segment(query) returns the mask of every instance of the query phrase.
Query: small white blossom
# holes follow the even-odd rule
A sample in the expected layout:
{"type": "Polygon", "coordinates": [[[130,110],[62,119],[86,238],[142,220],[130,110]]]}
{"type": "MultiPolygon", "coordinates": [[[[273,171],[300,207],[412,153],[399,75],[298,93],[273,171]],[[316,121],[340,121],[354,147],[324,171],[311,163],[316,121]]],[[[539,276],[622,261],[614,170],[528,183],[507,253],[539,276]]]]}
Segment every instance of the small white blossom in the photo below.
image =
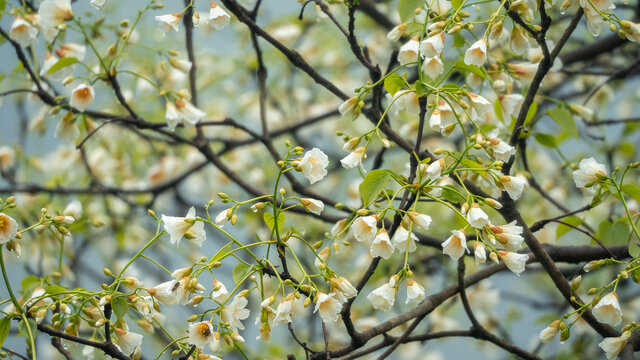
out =
{"type": "Polygon", "coordinates": [[[26,47],[34,44],[37,39],[38,29],[30,23],[21,17],[19,15],[12,24],[9,35],[10,38],[15,41],[23,47],[26,47]]]}
{"type": "Polygon", "coordinates": [[[248,303],[248,301],[244,296],[236,295],[233,301],[224,307],[221,312],[221,320],[229,323],[229,328],[233,331],[237,331],[238,328],[242,330],[245,328],[241,321],[249,317],[250,313],[250,310],[245,308],[248,303]]]}
{"type": "Polygon", "coordinates": [[[334,293],[334,297],[341,303],[345,303],[349,299],[355,297],[358,293],[357,289],[350,283],[348,279],[344,277],[338,278],[330,278],[330,285],[331,293],[334,293]]]}
{"type": "Polygon", "coordinates": [[[401,65],[404,65],[413,62],[417,61],[418,54],[420,45],[417,38],[415,37],[408,41],[403,45],[401,47],[398,54],[398,60],[401,65]]]}
{"type": "Polygon", "coordinates": [[[407,304],[413,301],[421,301],[425,296],[425,290],[423,286],[416,282],[412,279],[407,279],[407,295],[406,302],[407,304]]]}
{"type": "Polygon", "coordinates": [[[378,233],[375,237],[372,243],[370,248],[370,252],[373,257],[381,257],[385,259],[390,258],[392,254],[394,249],[386,230],[381,228],[378,233]]]}
{"type": "Polygon", "coordinates": [[[125,355],[129,355],[133,353],[136,349],[140,347],[142,343],[143,335],[128,331],[124,330],[125,329],[116,328],[116,336],[118,340],[118,344],[122,351],[125,355]]]}
{"type": "Polygon", "coordinates": [[[502,251],[498,251],[498,255],[505,264],[509,270],[510,270],[518,276],[525,270],[526,261],[530,258],[527,254],[520,254],[513,252],[509,252],[500,250],[502,251]]]}
{"type": "Polygon", "coordinates": [[[73,90],[69,102],[70,105],[75,108],[82,112],[92,104],[95,98],[95,93],[93,87],[85,84],[80,84],[73,90]]]}
{"type": "Polygon", "coordinates": [[[477,264],[481,264],[486,262],[486,249],[484,245],[480,241],[476,241],[474,244],[474,253],[475,263],[477,264]]]}
{"type": "Polygon", "coordinates": [[[417,248],[415,243],[418,239],[415,234],[406,230],[403,226],[399,226],[391,239],[393,244],[393,248],[398,250],[399,252],[403,253],[407,251],[410,253],[414,252],[417,248]]]}
{"type": "Polygon", "coordinates": [[[362,162],[366,156],[365,149],[364,147],[359,147],[352,152],[344,158],[341,161],[342,166],[347,169],[350,169],[360,165],[362,167],[362,162]]]}
{"type": "Polygon", "coordinates": [[[422,56],[426,58],[439,57],[441,56],[442,51],[444,47],[444,42],[445,36],[443,32],[438,34],[427,38],[420,43],[420,51],[422,56]]]}
{"type": "Polygon", "coordinates": [[[618,298],[617,294],[614,292],[610,292],[601,299],[593,308],[592,312],[594,316],[599,322],[606,323],[612,326],[615,326],[621,323],[622,319],[622,314],[621,309],[619,305],[618,298]]]}
{"type": "Polygon", "coordinates": [[[316,148],[312,148],[311,150],[306,152],[303,158],[299,161],[298,166],[302,171],[303,175],[309,180],[310,184],[312,184],[323,179],[327,174],[326,166],[330,163],[326,154],[320,150],[316,148]]]}
{"type": "Polygon", "coordinates": [[[207,321],[200,322],[189,324],[189,335],[188,342],[191,344],[196,345],[197,348],[201,349],[211,341],[213,340],[214,335],[214,331],[213,327],[211,323],[207,321]]]}
{"type": "Polygon", "coordinates": [[[624,331],[620,337],[608,337],[603,339],[598,345],[605,353],[607,360],[612,360],[616,358],[620,352],[626,345],[631,335],[630,331],[624,331]]]}
{"type": "Polygon", "coordinates": [[[548,326],[540,332],[539,337],[540,341],[545,344],[551,342],[555,336],[556,336],[559,331],[560,320],[555,320],[548,326]]]}
{"type": "Polygon", "coordinates": [[[199,246],[201,246],[206,239],[206,233],[204,229],[204,223],[200,221],[196,221],[195,207],[191,207],[185,217],[177,217],[162,215],[162,219],[165,229],[170,236],[170,240],[172,244],[174,243],[178,246],[181,239],[186,236],[190,240],[199,246]]]}
{"type": "Polygon", "coordinates": [[[314,311],[314,313],[319,311],[321,317],[324,322],[336,322],[338,319],[338,315],[342,309],[342,305],[339,301],[335,299],[335,294],[333,293],[326,294],[319,291],[316,295],[316,305],[314,311]]]}
{"type": "Polygon", "coordinates": [[[315,214],[320,215],[324,209],[324,205],[322,201],[316,199],[306,198],[301,198],[300,201],[306,210],[310,212],[315,214]]]}
{"type": "Polygon", "coordinates": [[[16,221],[11,217],[3,213],[0,213],[0,244],[6,243],[12,239],[17,235],[18,225],[16,221]]]}
{"type": "Polygon", "coordinates": [[[463,229],[459,230],[453,230],[452,233],[453,233],[446,241],[442,243],[443,253],[449,256],[454,260],[457,260],[464,255],[465,251],[469,253],[466,243],[466,237],[463,229]]]}
{"type": "Polygon", "coordinates": [[[480,207],[477,203],[473,203],[470,208],[466,215],[466,218],[469,224],[473,227],[479,229],[483,228],[488,222],[488,216],[480,207]]]}
{"type": "Polygon", "coordinates": [[[371,292],[366,298],[371,302],[373,307],[378,310],[389,311],[393,306],[395,301],[396,291],[396,286],[397,280],[395,276],[392,276],[388,282],[376,289],[371,292]]]}
{"type": "Polygon", "coordinates": [[[216,30],[220,30],[227,26],[230,22],[230,15],[222,8],[215,3],[216,2],[211,1],[209,15],[207,19],[209,26],[216,30]]]}
{"type": "Polygon", "coordinates": [[[487,41],[483,38],[471,45],[471,47],[465,52],[464,63],[468,65],[475,65],[479,67],[482,67],[487,58],[487,41]]]}
{"type": "Polygon", "coordinates": [[[167,36],[165,35],[172,30],[179,32],[179,23],[183,14],[177,13],[173,14],[161,15],[155,17],[155,20],[158,21],[158,25],[163,36],[167,36]]]}
{"type": "Polygon", "coordinates": [[[370,216],[359,217],[354,220],[351,226],[351,231],[357,241],[370,241],[376,236],[377,232],[377,217],[373,215],[368,215],[370,216]]]}
{"type": "Polygon", "coordinates": [[[573,178],[575,183],[578,188],[584,188],[587,184],[599,181],[599,176],[606,176],[606,168],[604,164],[600,164],[592,157],[581,160],[579,164],[579,169],[573,172],[573,178]]]}

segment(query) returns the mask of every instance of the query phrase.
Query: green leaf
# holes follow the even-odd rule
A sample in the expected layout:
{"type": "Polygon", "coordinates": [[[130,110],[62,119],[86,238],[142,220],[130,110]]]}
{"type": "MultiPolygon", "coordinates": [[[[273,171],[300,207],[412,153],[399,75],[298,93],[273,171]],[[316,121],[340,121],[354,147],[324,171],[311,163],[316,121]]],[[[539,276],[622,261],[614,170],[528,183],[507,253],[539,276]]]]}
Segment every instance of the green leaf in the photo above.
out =
{"type": "Polygon", "coordinates": [[[5,5],[6,1],[4,0],[0,0],[0,18],[1,20],[5,9],[5,5]]]}
{"type": "Polygon", "coordinates": [[[460,203],[461,199],[463,200],[465,199],[461,197],[456,190],[456,188],[450,185],[447,185],[443,187],[442,192],[442,197],[447,200],[455,204],[460,203]]]}
{"type": "Polygon", "coordinates": [[[464,37],[458,33],[453,36],[453,41],[452,48],[457,48],[464,47],[466,44],[464,37]]]}
{"type": "Polygon", "coordinates": [[[485,79],[486,79],[486,77],[483,71],[478,67],[474,65],[470,65],[463,63],[465,62],[461,59],[455,63],[455,68],[465,72],[470,72],[485,79]]]}
{"type": "Polygon", "coordinates": [[[419,80],[417,80],[415,84],[416,94],[419,97],[423,97],[429,95],[431,92],[430,88],[423,82],[419,80]]]}
{"type": "Polygon", "coordinates": [[[415,9],[424,6],[424,0],[399,0],[398,8],[398,12],[400,16],[401,22],[407,22],[412,19],[415,14],[415,9]]]}
{"type": "Polygon", "coordinates": [[[0,319],[0,347],[2,346],[8,335],[10,331],[11,320],[8,316],[4,318],[0,319]]]}
{"type": "Polygon", "coordinates": [[[463,3],[463,1],[461,0],[451,0],[451,4],[452,6],[455,10],[459,10],[461,7],[463,3]]]}
{"type": "MultiPolygon", "coordinates": [[[[224,258],[233,243],[231,242],[229,242],[214,255],[210,261],[211,264],[224,258]]],[[[260,241],[259,238],[258,241],[260,241]]]]}
{"type": "Polygon", "coordinates": [[[504,119],[503,117],[501,104],[499,99],[495,99],[497,100],[494,103],[494,110],[498,119],[504,123],[504,119]]]}
{"type": "Polygon", "coordinates": [[[616,245],[627,244],[629,238],[630,232],[628,225],[625,218],[624,218],[612,223],[606,220],[599,224],[598,234],[598,238],[606,245],[616,245]]]}
{"type": "MultiPolygon", "coordinates": [[[[274,220],[274,216],[270,213],[265,212],[263,215],[263,218],[266,225],[272,230],[274,230],[274,226],[275,224],[274,220]]],[[[285,220],[285,214],[281,211],[278,215],[278,229],[280,229],[283,227],[285,220]]]]}
{"type": "Polygon", "coordinates": [[[384,82],[384,86],[388,93],[392,95],[393,96],[398,91],[404,88],[405,86],[405,79],[401,76],[397,74],[393,73],[391,74],[385,78],[384,82]]]}
{"type": "Polygon", "coordinates": [[[37,329],[37,325],[35,319],[31,318],[28,318],[28,325],[24,323],[24,320],[20,320],[18,323],[18,329],[20,334],[26,339],[27,343],[27,344],[30,348],[30,343],[29,328],[30,330],[34,340],[35,340],[37,329]]]}
{"type": "Polygon", "coordinates": [[[384,190],[391,178],[390,173],[386,170],[382,170],[378,169],[372,171],[367,174],[362,182],[359,186],[359,191],[362,198],[364,206],[366,206],[371,202],[377,198],[380,193],[384,190]]]}
{"type": "Polygon", "coordinates": [[[113,296],[110,301],[113,312],[116,316],[119,319],[123,319],[127,312],[128,308],[128,302],[126,298],[122,296],[113,296]]]}
{"type": "Polygon", "coordinates": [[[639,203],[640,203],[640,189],[637,185],[631,184],[625,184],[621,186],[621,190],[639,203]]]}
{"type": "Polygon", "coordinates": [[[249,271],[251,267],[245,264],[241,263],[234,267],[232,275],[235,283],[238,284],[242,279],[249,271]]]}
{"type": "Polygon", "coordinates": [[[51,285],[46,288],[46,293],[54,295],[64,293],[68,291],[69,290],[65,288],[57,285],[51,285]]]}
{"type": "Polygon", "coordinates": [[[49,75],[57,71],[74,64],[78,62],[77,58],[71,57],[64,57],[60,59],[48,70],[47,75],[49,75]]]}
{"type": "Polygon", "coordinates": [[[528,126],[536,114],[538,109],[538,105],[536,101],[534,100],[529,108],[523,124],[523,126],[528,126]]]}
{"type": "Polygon", "coordinates": [[[565,130],[572,136],[578,138],[578,128],[574,118],[568,110],[558,107],[547,111],[547,115],[548,115],[560,126],[565,130]]]}
{"type": "Polygon", "coordinates": [[[557,147],[557,143],[555,138],[551,135],[542,133],[536,133],[534,136],[535,140],[542,145],[551,148],[555,148],[557,147]]]}
{"type": "Polygon", "coordinates": [[[640,256],[640,246],[636,245],[638,244],[631,243],[633,244],[629,244],[628,250],[631,257],[636,258],[640,256]]]}
{"type": "Polygon", "coordinates": [[[41,285],[41,279],[33,275],[28,275],[22,280],[21,284],[22,294],[26,296],[30,295],[35,288],[40,285],[41,285]]]}
{"type": "MultiPolygon", "coordinates": [[[[558,226],[556,230],[556,239],[558,239],[568,232],[573,229],[572,227],[562,224],[558,224],[558,226]]],[[[568,216],[570,217],[563,218],[562,221],[571,225],[575,226],[579,225],[583,222],[580,218],[573,216],[568,216]]]]}

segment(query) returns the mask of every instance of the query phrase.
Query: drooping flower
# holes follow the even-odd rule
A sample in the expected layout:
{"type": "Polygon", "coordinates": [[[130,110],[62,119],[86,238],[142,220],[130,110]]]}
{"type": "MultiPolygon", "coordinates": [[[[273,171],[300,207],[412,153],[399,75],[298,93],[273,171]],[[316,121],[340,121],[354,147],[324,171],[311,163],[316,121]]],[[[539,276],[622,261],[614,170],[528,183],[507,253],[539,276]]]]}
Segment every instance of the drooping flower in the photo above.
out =
{"type": "Polygon", "coordinates": [[[349,118],[353,120],[357,119],[361,112],[361,110],[364,105],[364,101],[359,98],[359,96],[355,96],[348,99],[340,105],[338,109],[341,116],[349,118]]]}
{"type": "Polygon", "coordinates": [[[321,213],[324,209],[324,205],[322,201],[316,199],[306,198],[301,198],[300,201],[306,210],[310,212],[315,214],[320,215],[321,213]]]}
{"type": "Polygon", "coordinates": [[[520,94],[500,94],[499,97],[503,117],[507,122],[513,116],[517,116],[520,109],[525,98],[520,94]]]}
{"type": "Polygon", "coordinates": [[[170,65],[176,69],[186,74],[188,74],[190,71],[193,65],[191,61],[182,59],[179,59],[175,57],[170,57],[169,60],[170,65]]]}
{"type": "Polygon", "coordinates": [[[355,297],[358,293],[357,289],[351,284],[347,278],[343,277],[337,278],[331,278],[329,282],[330,282],[330,287],[331,293],[335,293],[334,297],[341,303],[345,303],[349,299],[355,297]]]}
{"type": "Polygon", "coordinates": [[[492,231],[496,234],[496,238],[507,250],[514,251],[519,250],[522,246],[524,239],[522,236],[523,228],[517,225],[515,220],[508,224],[499,226],[491,226],[492,231]]]}
{"type": "Polygon", "coordinates": [[[560,321],[558,320],[553,321],[553,322],[540,332],[539,337],[540,341],[545,344],[551,342],[555,336],[556,336],[559,331],[560,321]]]}
{"type": "Polygon", "coordinates": [[[580,0],[580,5],[584,10],[584,14],[587,21],[587,27],[590,33],[594,36],[598,36],[602,31],[607,26],[608,22],[604,20],[600,13],[615,9],[615,6],[612,0],[580,0]]]}
{"type": "Polygon", "coordinates": [[[1,146],[0,149],[0,169],[5,170],[13,168],[15,164],[15,159],[16,155],[15,151],[12,147],[6,146],[1,146]]]}
{"type": "Polygon", "coordinates": [[[622,314],[621,309],[619,305],[618,298],[617,294],[613,291],[603,297],[593,308],[592,312],[594,316],[599,322],[606,323],[612,326],[618,325],[622,320],[622,314]]]}
{"type": "Polygon", "coordinates": [[[275,317],[273,321],[274,326],[278,325],[285,324],[292,322],[292,313],[293,301],[294,297],[292,292],[283,299],[281,301],[277,308],[275,313],[275,317]]]}
{"type": "Polygon", "coordinates": [[[359,147],[344,158],[341,161],[342,166],[347,169],[350,169],[360,165],[361,167],[363,161],[366,156],[366,149],[363,147],[359,147]]]}
{"type": "Polygon", "coordinates": [[[467,213],[466,218],[469,224],[473,227],[479,229],[483,228],[488,222],[488,216],[480,207],[477,203],[472,203],[471,207],[467,213]]]}
{"type": "Polygon", "coordinates": [[[311,150],[306,152],[303,158],[299,161],[298,166],[302,171],[303,175],[309,180],[310,184],[312,184],[323,179],[327,174],[326,168],[329,162],[327,155],[323,152],[317,148],[312,148],[311,150]]]}
{"type": "Polygon", "coordinates": [[[468,65],[475,65],[479,67],[482,67],[487,58],[487,41],[483,38],[471,45],[471,47],[465,52],[464,63],[468,65]]]}
{"type": "Polygon", "coordinates": [[[228,208],[228,209],[223,210],[216,216],[215,221],[216,225],[221,228],[225,225],[225,223],[231,219],[232,213],[232,208],[228,208]]]}
{"type": "Polygon", "coordinates": [[[79,61],[83,61],[85,57],[86,53],[86,46],[80,44],[72,43],[64,43],[55,51],[58,56],[62,58],[67,57],[75,58],[79,61]]]}
{"type": "Polygon", "coordinates": [[[116,328],[116,336],[118,340],[118,344],[123,354],[128,355],[132,354],[136,349],[140,347],[142,343],[143,335],[139,334],[119,328],[116,328]]]}
{"type": "Polygon", "coordinates": [[[178,99],[175,103],[176,108],[179,114],[181,119],[192,125],[194,125],[200,121],[207,114],[196,107],[190,102],[184,99],[178,99]]]}
{"type": "Polygon", "coordinates": [[[196,221],[196,215],[195,208],[191,207],[185,217],[178,217],[162,215],[162,219],[165,229],[170,236],[170,241],[178,246],[180,241],[184,236],[199,246],[201,246],[206,239],[206,233],[204,229],[204,223],[200,221],[196,221]]]}
{"type": "Polygon", "coordinates": [[[500,250],[502,251],[498,251],[498,255],[500,259],[504,262],[508,269],[510,270],[518,276],[520,276],[520,273],[525,270],[526,261],[530,258],[527,254],[520,254],[513,252],[509,252],[500,250]]]}
{"type": "Polygon", "coordinates": [[[440,100],[438,103],[438,107],[432,113],[429,123],[430,126],[433,130],[440,131],[448,125],[456,123],[457,121],[456,115],[448,103],[444,100],[440,100]]]}
{"type": "Polygon", "coordinates": [[[188,288],[189,282],[189,278],[185,278],[178,280],[173,280],[159,284],[149,290],[149,294],[153,296],[156,300],[165,305],[171,305],[175,304],[184,305],[190,300],[188,299],[190,292],[188,288]]]}
{"type": "Polygon", "coordinates": [[[207,321],[200,322],[189,324],[189,335],[188,342],[194,345],[198,348],[201,349],[211,341],[213,340],[214,335],[214,331],[213,327],[211,323],[207,321]]]}
{"type": "Polygon", "coordinates": [[[630,331],[624,331],[621,336],[617,337],[608,337],[603,339],[598,345],[605,353],[607,360],[612,360],[616,358],[622,349],[626,346],[627,342],[631,335],[630,331]]]}
{"type": "Polygon", "coordinates": [[[421,301],[425,296],[425,290],[423,286],[416,282],[412,279],[408,279],[407,282],[407,295],[406,302],[407,304],[413,301],[421,301]]]}
{"type": "Polygon", "coordinates": [[[379,310],[388,311],[392,308],[395,301],[396,292],[397,276],[392,276],[388,282],[376,289],[371,292],[366,298],[371,302],[373,307],[379,310]]]}
{"type": "MultiPolygon", "coordinates": [[[[432,221],[432,219],[429,215],[423,214],[422,214],[412,211],[408,212],[407,211],[407,215],[411,222],[412,222],[416,225],[424,230],[428,230],[430,225],[432,221]]],[[[429,171],[429,169],[426,170],[429,171]]]]}
{"type": "Polygon", "coordinates": [[[575,183],[578,188],[585,188],[587,184],[588,184],[600,181],[600,177],[606,177],[606,166],[597,162],[593,157],[581,160],[579,164],[579,169],[573,172],[573,178],[575,183]]]}
{"type": "Polygon", "coordinates": [[[169,31],[173,30],[177,32],[179,31],[179,23],[183,14],[177,13],[172,14],[160,15],[155,17],[155,19],[158,23],[159,28],[163,36],[166,36],[169,31]]]}
{"type": "Polygon", "coordinates": [[[335,298],[335,294],[333,293],[326,294],[322,292],[318,292],[316,295],[316,305],[314,311],[314,313],[319,311],[321,317],[324,322],[336,322],[338,319],[338,315],[342,308],[342,304],[335,298]]]}
{"type": "Polygon", "coordinates": [[[370,252],[373,257],[381,257],[387,260],[392,254],[394,249],[386,230],[381,228],[378,233],[375,237],[372,243],[370,248],[370,252]]]}
{"type": "Polygon", "coordinates": [[[434,79],[444,72],[444,65],[439,57],[433,57],[425,58],[422,63],[422,72],[426,75],[433,79],[434,79]]]}
{"type": "Polygon", "coordinates": [[[493,153],[493,157],[500,161],[507,162],[516,152],[515,148],[504,141],[497,137],[498,133],[497,129],[487,134],[489,142],[489,147],[493,153]]]}
{"type": "Polygon", "coordinates": [[[393,248],[398,250],[399,252],[403,253],[407,251],[410,253],[414,252],[417,248],[415,243],[418,239],[415,234],[406,230],[403,226],[399,226],[393,236],[391,240],[393,244],[393,248]]]}
{"type": "Polygon", "coordinates": [[[502,175],[499,179],[502,186],[506,192],[507,192],[511,199],[515,200],[519,199],[522,193],[527,182],[526,178],[518,176],[512,176],[502,175]]]}
{"type": "Polygon", "coordinates": [[[40,5],[38,10],[39,22],[41,30],[46,40],[50,42],[53,40],[58,33],[58,26],[62,24],[66,21],[71,20],[74,16],[70,0],[45,0],[40,5]]]}
{"type": "Polygon", "coordinates": [[[69,102],[70,106],[75,108],[82,112],[92,104],[95,98],[95,93],[93,87],[89,85],[85,84],[80,84],[72,91],[71,96],[69,102]]]}
{"type": "Polygon", "coordinates": [[[514,26],[514,27],[509,37],[509,42],[510,46],[514,53],[518,55],[522,55],[529,49],[530,45],[529,41],[523,30],[521,30],[519,26],[514,26]]]}
{"type": "Polygon", "coordinates": [[[222,321],[229,323],[229,327],[232,331],[236,331],[239,329],[243,330],[245,328],[241,321],[249,317],[250,313],[250,310],[245,308],[249,301],[245,297],[240,295],[236,295],[233,301],[225,306],[221,312],[221,317],[222,321]]]}
{"type": "Polygon", "coordinates": [[[416,62],[417,60],[420,45],[418,41],[418,38],[414,37],[408,41],[403,45],[401,47],[398,54],[398,60],[401,65],[404,65],[412,62],[416,62]]]}
{"type": "Polygon", "coordinates": [[[230,22],[230,15],[222,8],[215,3],[216,2],[211,1],[209,15],[207,19],[209,26],[216,30],[220,30],[227,26],[230,22]]]}
{"type": "Polygon", "coordinates": [[[17,235],[18,225],[16,221],[11,217],[3,213],[0,213],[0,245],[8,242],[12,239],[17,235]]]}
{"type": "Polygon", "coordinates": [[[476,241],[474,244],[474,253],[475,263],[477,264],[481,264],[486,262],[486,249],[484,245],[480,241],[476,241]]]}
{"type": "Polygon", "coordinates": [[[391,41],[396,41],[400,39],[404,33],[407,28],[408,25],[405,23],[401,23],[395,27],[387,33],[387,39],[391,41]]]}
{"type": "Polygon", "coordinates": [[[464,232],[464,228],[459,230],[453,230],[452,233],[453,233],[446,241],[442,243],[443,253],[449,256],[454,260],[457,260],[464,255],[465,251],[469,253],[466,243],[466,237],[464,232]]]}
{"type": "Polygon", "coordinates": [[[440,56],[444,47],[444,42],[445,36],[443,32],[429,37],[423,40],[420,44],[420,51],[422,56],[427,58],[438,57],[440,56]]]}
{"type": "Polygon", "coordinates": [[[471,102],[472,109],[479,115],[477,116],[482,116],[486,113],[492,110],[493,104],[485,98],[481,96],[471,92],[467,92],[467,96],[471,102]]]}
{"type": "Polygon", "coordinates": [[[213,285],[213,292],[211,296],[213,300],[218,302],[221,303],[227,300],[229,296],[229,292],[228,291],[223,283],[217,280],[214,280],[213,285]]]}
{"type": "Polygon", "coordinates": [[[377,217],[374,215],[368,215],[370,216],[359,217],[353,221],[351,227],[351,231],[357,241],[370,241],[376,236],[377,232],[377,217]]]}
{"type": "Polygon", "coordinates": [[[62,117],[56,128],[55,135],[56,138],[70,142],[71,142],[75,139],[80,135],[80,131],[77,125],[77,119],[75,115],[70,111],[62,117]]]}
{"type": "Polygon", "coordinates": [[[71,201],[63,211],[63,215],[66,216],[70,216],[74,218],[76,220],[81,218],[82,216],[83,209],[82,204],[79,200],[75,199],[75,200],[71,201]]]}
{"type": "Polygon", "coordinates": [[[12,24],[9,35],[10,38],[15,41],[23,47],[26,47],[33,44],[37,39],[38,29],[30,23],[21,17],[19,15],[12,24]]]}

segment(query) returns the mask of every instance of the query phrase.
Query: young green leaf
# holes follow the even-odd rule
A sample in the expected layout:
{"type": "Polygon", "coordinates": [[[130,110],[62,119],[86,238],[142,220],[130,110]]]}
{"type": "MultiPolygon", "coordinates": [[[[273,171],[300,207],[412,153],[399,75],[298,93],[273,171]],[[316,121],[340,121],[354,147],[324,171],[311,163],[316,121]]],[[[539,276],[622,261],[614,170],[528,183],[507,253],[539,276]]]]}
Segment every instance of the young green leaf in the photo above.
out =
{"type": "Polygon", "coordinates": [[[47,75],[49,75],[64,68],[74,64],[78,62],[77,58],[71,57],[64,57],[60,59],[48,70],[47,75]]]}
{"type": "Polygon", "coordinates": [[[367,174],[365,178],[359,187],[359,191],[362,198],[364,206],[366,206],[371,202],[377,198],[379,194],[383,191],[391,179],[391,174],[386,170],[374,170],[367,174]]]}

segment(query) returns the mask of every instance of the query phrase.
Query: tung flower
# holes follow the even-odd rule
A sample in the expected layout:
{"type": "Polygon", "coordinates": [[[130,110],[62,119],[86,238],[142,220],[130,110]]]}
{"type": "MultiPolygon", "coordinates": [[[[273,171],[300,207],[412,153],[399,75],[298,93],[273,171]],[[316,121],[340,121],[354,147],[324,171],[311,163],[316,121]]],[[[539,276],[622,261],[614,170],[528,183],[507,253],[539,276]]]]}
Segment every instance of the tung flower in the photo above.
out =
{"type": "Polygon", "coordinates": [[[323,179],[327,174],[326,166],[327,167],[329,163],[327,155],[317,148],[312,148],[311,150],[306,152],[303,158],[298,162],[298,168],[302,170],[303,175],[309,180],[310,184],[312,184],[323,179]]]}
{"type": "Polygon", "coordinates": [[[370,248],[370,252],[373,257],[381,257],[387,260],[392,254],[394,249],[391,242],[386,230],[381,228],[378,233],[375,237],[372,243],[370,248]]]}
{"type": "Polygon", "coordinates": [[[155,17],[155,20],[158,21],[158,25],[163,36],[167,36],[165,35],[172,30],[179,32],[179,23],[183,14],[177,13],[173,14],[161,15],[155,17]]]}
{"type": "Polygon", "coordinates": [[[335,294],[333,293],[326,294],[321,292],[316,293],[316,305],[314,311],[314,313],[319,311],[321,317],[324,322],[336,322],[338,319],[338,315],[342,308],[342,304],[335,299],[335,294]]]}
{"type": "Polygon", "coordinates": [[[359,147],[341,160],[341,163],[344,168],[349,169],[353,168],[359,165],[362,166],[362,162],[366,156],[366,151],[364,147],[359,147]]]}
{"type": "Polygon", "coordinates": [[[474,43],[465,53],[464,62],[468,65],[475,65],[479,67],[482,67],[487,57],[487,41],[483,38],[474,43]]]}
{"type": "Polygon", "coordinates": [[[575,183],[578,188],[584,188],[591,183],[597,182],[601,179],[598,177],[606,177],[606,168],[604,164],[600,164],[592,157],[581,160],[579,164],[579,169],[573,172],[573,178],[575,183]]]}
{"type": "Polygon", "coordinates": [[[9,35],[10,38],[15,41],[22,46],[26,47],[33,44],[37,39],[38,29],[34,26],[22,18],[23,17],[18,16],[12,24],[9,35]]]}
{"type": "Polygon", "coordinates": [[[430,57],[424,59],[422,63],[422,72],[431,78],[434,79],[440,75],[444,70],[444,66],[442,62],[439,57],[430,57]]]}
{"type": "Polygon", "coordinates": [[[340,105],[338,109],[340,114],[344,117],[348,117],[353,120],[357,119],[361,112],[362,107],[364,106],[364,102],[357,95],[348,99],[340,105]]]}
{"type": "Polygon", "coordinates": [[[230,22],[230,15],[223,9],[215,3],[216,2],[211,1],[209,15],[207,19],[209,26],[216,30],[220,30],[227,26],[230,22]]]}
{"type": "Polygon", "coordinates": [[[344,303],[349,299],[354,297],[359,293],[354,286],[350,283],[348,279],[344,277],[338,278],[330,278],[330,285],[331,293],[335,294],[334,296],[339,302],[344,303]]]}
{"type": "Polygon", "coordinates": [[[201,349],[211,341],[213,340],[214,334],[214,330],[212,325],[210,322],[204,321],[190,324],[188,333],[189,333],[188,343],[195,345],[197,348],[201,349]]]}
{"type": "Polygon", "coordinates": [[[464,251],[469,252],[466,245],[466,237],[464,232],[464,228],[459,230],[452,230],[453,235],[448,238],[442,245],[443,249],[443,253],[449,256],[454,260],[457,260],[464,255],[464,251]]]}
{"type": "Polygon", "coordinates": [[[0,213],[0,245],[8,242],[12,239],[17,235],[18,225],[16,221],[11,217],[3,213],[0,213]]]}
{"type": "Polygon", "coordinates": [[[353,221],[351,227],[351,231],[357,241],[370,241],[376,236],[377,232],[377,227],[376,225],[377,221],[377,217],[374,215],[368,215],[370,216],[359,217],[353,221]]]}
{"type": "Polygon", "coordinates": [[[630,331],[624,331],[620,337],[608,337],[603,339],[598,345],[605,353],[607,360],[612,360],[616,358],[622,349],[626,346],[627,342],[631,335],[630,331]]]}
{"type": "Polygon", "coordinates": [[[245,328],[241,321],[249,317],[250,313],[250,310],[245,308],[248,303],[248,301],[245,297],[240,295],[236,295],[231,303],[227,304],[223,309],[221,313],[221,319],[224,321],[229,323],[229,326],[232,331],[237,331],[238,328],[242,330],[245,328]]]}
{"type": "Polygon", "coordinates": [[[195,208],[191,207],[185,217],[177,217],[162,215],[162,219],[165,229],[170,236],[170,242],[179,245],[180,240],[185,237],[192,241],[200,247],[206,239],[206,233],[204,229],[204,223],[200,221],[196,221],[196,215],[195,208]]]}
{"type": "Polygon", "coordinates": [[[612,326],[618,325],[622,320],[622,314],[621,309],[619,305],[617,294],[615,292],[611,292],[606,295],[594,306],[592,311],[594,316],[599,322],[606,323],[612,326]]]}
{"type": "Polygon", "coordinates": [[[414,252],[417,248],[415,243],[418,239],[415,234],[406,230],[403,226],[399,226],[394,234],[392,239],[393,247],[403,254],[406,250],[410,253],[414,252]]]}
{"type": "Polygon", "coordinates": [[[520,249],[524,240],[522,236],[523,228],[517,225],[515,220],[508,224],[499,226],[495,226],[491,227],[492,231],[496,234],[496,239],[508,250],[515,251],[520,249]]]}
{"type": "Polygon", "coordinates": [[[408,41],[403,45],[401,47],[398,54],[398,60],[402,66],[403,65],[417,61],[418,54],[420,45],[418,41],[418,38],[414,37],[408,41]]]}
{"type": "Polygon", "coordinates": [[[469,224],[473,227],[479,229],[483,228],[488,222],[488,216],[480,207],[477,203],[472,203],[471,207],[467,213],[466,218],[469,224]]]}
{"type": "Polygon", "coordinates": [[[395,301],[396,289],[397,278],[393,275],[388,282],[376,289],[371,292],[367,297],[372,304],[374,308],[379,310],[388,311],[392,308],[395,301]]]}
{"type": "Polygon", "coordinates": [[[504,175],[499,177],[500,183],[506,192],[507,192],[511,199],[515,200],[519,199],[522,193],[527,182],[526,178],[518,176],[515,177],[511,176],[504,175]]]}
{"type": "Polygon", "coordinates": [[[92,104],[95,98],[95,93],[93,87],[85,84],[80,84],[72,91],[71,96],[69,102],[70,105],[75,108],[82,112],[92,104]]]}
{"type": "Polygon", "coordinates": [[[306,198],[301,198],[300,201],[306,210],[310,212],[315,214],[320,215],[321,213],[324,209],[324,205],[322,201],[316,199],[306,198]]]}
{"type": "Polygon", "coordinates": [[[58,33],[58,26],[62,24],[66,21],[71,20],[74,16],[70,0],[45,0],[40,5],[38,11],[39,21],[42,33],[47,41],[51,42],[58,33]]]}
{"type": "Polygon", "coordinates": [[[530,258],[527,254],[520,254],[513,252],[509,252],[500,250],[502,251],[498,251],[498,255],[508,268],[518,276],[525,270],[526,261],[530,258]]]}
{"type": "Polygon", "coordinates": [[[140,347],[142,343],[143,335],[128,331],[124,330],[125,329],[116,328],[116,336],[118,340],[118,344],[121,350],[125,355],[129,355],[133,353],[136,349],[140,347]]]}
{"type": "Polygon", "coordinates": [[[445,36],[443,32],[438,34],[427,38],[420,43],[420,51],[422,56],[428,58],[436,57],[440,57],[441,54],[444,47],[444,42],[445,36]]]}
{"type": "Polygon", "coordinates": [[[408,279],[407,282],[407,295],[406,302],[407,304],[412,301],[421,301],[425,296],[425,290],[423,286],[416,282],[412,279],[408,279]]]}
{"type": "Polygon", "coordinates": [[[480,241],[476,241],[474,244],[474,253],[475,263],[477,264],[481,264],[485,262],[486,262],[486,249],[484,245],[480,241]]]}

